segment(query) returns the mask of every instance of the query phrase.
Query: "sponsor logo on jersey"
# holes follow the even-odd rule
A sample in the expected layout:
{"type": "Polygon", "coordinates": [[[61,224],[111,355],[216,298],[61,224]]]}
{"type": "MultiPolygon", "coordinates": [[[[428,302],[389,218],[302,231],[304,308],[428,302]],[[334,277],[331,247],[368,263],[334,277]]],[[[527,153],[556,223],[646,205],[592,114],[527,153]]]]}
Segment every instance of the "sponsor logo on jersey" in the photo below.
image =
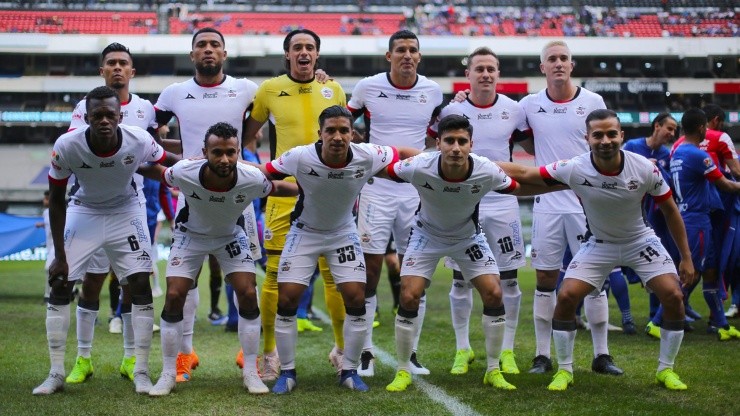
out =
{"type": "MultiPolygon", "coordinates": [[[[83,160],[81,167],[80,165],[80,168],[85,169],[91,169],[91,166],[87,165],[83,160]]],[[[54,165],[53,161],[52,164],[53,165],[54,165]]]]}
{"type": "Polygon", "coordinates": [[[225,196],[218,197],[211,195],[209,198],[209,202],[216,202],[221,203],[225,202],[225,196]]]}
{"type": "Polygon", "coordinates": [[[353,176],[355,178],[360,178],[364,176],[365,174],[365,170],[364,168],[360,168],[356,170],[353,176]]]}
{"type": "Polygon", "coordinates": [[[673,264],[674,263],[670,257],[666,257],[666,260],[665,258],[662,264],[664,265],[671,264],[673,264]]]}
{"type": "Polygon", "coordinates": [[[539,111],[538,109],[537,113],[547,113],[547,112],[544,108],[540,106],[539,111]]]}
{"type": "Polygon", "coordinates": [[[138,241],[143,242],[148,242],[149,240],[148,233],[149,235],[148,228],[147,226],[146,231],[144,226],[142,222],[137,218],[130,221],[131,225],[135,227],[138,240],[138,241]]]}
{"type": "Polygon", "coordinates": [[[301,94],[311,94],[312,92],[312,86],[309,86],[305,87],[299,87],[298,91],[300,95],[301,94]]]}
{"type": "Polygon", "coordinates": [[[227,92],[227,97],[232,98],[236,98],[237,96],[237,92],[235,90],[231,89],[230,88],[227,92]]]}
{"type": "Polygon", "coordinates": [[[490,256],[489,256],[484,265],[485,266],[490,266],[496,264],[495,260],[490,256]]]}
{"type": "Polygon", "coordinates": [[[195,192],[194,190],[190,196],[192,198],[196,199],[201,200],[201,199],[195,192]]]}
{"type": "Polygon", "coordinates": [[[409,101],[412,99],[412,96],[408,94],[396,94],[396,100],[409,101]]]}
{"type": "Polygon", "coordinates": [[[328,179],[344,179],[344,172],[331,172],[331,170],[328,174],[328,179]]]}
{"type": "Polygon", "coordinates": [[[443,192],[459,193],[461,189],[461,187],[460,186],[456,187],[445,186],[443,189],[443,192]]]}
{"type": "Polygon", "coordinates": [[[377,98],[388,98],[388,96],[381,91],[380,92],[377,98]]]}
{"type": "Polygon", "coordinates": [[[617,189],[617,184],[616,182],[612,183],[602,182],[602,189],[617,189]]]}
{"type": "Polygon", "coordinates": [[[172,266],[177,266],[181,264],[183,258],[176,256],[171,259],[170,264],[172,266]]]}
{"type": "Polygon", "coordinates": [[[588,180],[584,178],[584,182],[580,185],[591,187],[593,187],[593,186],[588,180]]]}
{"type": "Polygon", "coordinates": [[[585,107],[581,106],[578,106],[575,111],[578,116],[582,116],[586,114],[585,107]]]}
{"type": "Polygon", "coordinates": [[[579,264],[577,261],[571,261],[571,262],[568,267],[568,269],[574,269],[578,268],[579,264]]]}
{"type": "Polygon", "coordinates": [[[123,119],[127,119],[128,117],[128,110],[125,110],[121,112],[121,114],[123,119]]]}
{"type": "Polygon", "coordinates": [[[655,184],[654,189],[656,189],[656,190],[662,187],[664,183],[664,181],[665,180],[661,179],[655,184]]]}
{"type": "Polygon", "coordinates": [[[477,117],[478,120],[491,120],[493,119],[493,115],[490,111],[489,113],[483,114],[478,114],[477,117]]]}
{"type": "MultiPolygon", "coordinates": [[[[513,260],[518,260],[522,258],[522,253],[518,251],[516,251],[516,253],[510,258],[513,260]]],[[[512,286],[516,286],[516,280],[514,280],[512,279],[514,283],[513,285],[509,285],[512,286]]]]}
{"type": "Polygon", "coordinates": [[[144,250],[142,250],[142,253],[135,259],[141,261],[146,261],[151,260],[151,258],[149,254],[144,250]]]}
{"type": "Polygon", "coordinates": [[[359,265],[354,268],[354,271],[365,271],[366,269],[364,263],[360,262],[359,265]]]}
{"type": "Polygon", "coordinates": [[[330,99],[334,96],[334,92],[331,88],[327,87],[325,87],[321,89],[321,95],[326,99],[330,99]]]}
{"type": "Polygon", "coordinates": [[[308,174],[306,175],[313,176],[319,177],[320,176],[312,167],[310,171],[310,172],[306,173],[308,174]]]}
{"type": "Polygon", "coordinates": [[[425,184],[421,186],[424,188],[430,189],[431,190],[435,190],[427,183],[429,182],[425,182],[425,184]]]}
{"type": "Polygon", "coordinates": [[[186,97],[184,98],[187,99],[195,99],[195,97],[189,93],[188,93],[186,97]]]}
{"type": "Polygon", "coordinates": [[[135,157],[134,159],[134,155],[130,154],[126,154],[122,160],[123,164],[125,165],[129,165],[133,163],[134,163],[135,157]]]}
{"type": "Polygon", "coordinates": [[[566,114],[567,112],[567,107],[556,107],[553,111],[554,114],[566,114]]]}
{"type": "Polygon", "coordinates": [[[283,261],[280,265],[280,271],[286,272],[290,271],[291,267],[291,262],[286,260],[287,261],[283,261]]]}
{"type": "Polygon", "coordinates": [[[211,93],[203,93],[203,99],[213,99],[218,98],[218,92],[215,92],[211,93]]]}
{"type": "Polygon", "coordinates": [[[239,204],[243,203],[246,199],[246,196],[241,194],[239,194],[234,197],[234,202],[238,204],[239,204]]]}
{"type": "Polygon", "coordinates": [[[291,95],[286,92],[281,90],[278,96],[278,97],[289,96],[291,95]]]}
{"type": "Polygon", "coordinates": [[[415,263],[415,258],[411,257],[410,257],[405,261],[405,265],[410,267],[414,265],[415,263]]]}
{"type": "Polygon", "coordinates": [[[465,114],[463,114],[463,117],[468,120],[470,120],[470,117],[465,114]]]}
{"type": "Polygon", "coordinates": [[[105,168],[114,167],[115,165],[115,161],[112,160],[108,162],[100,162],[100,168],[105,168]]]}

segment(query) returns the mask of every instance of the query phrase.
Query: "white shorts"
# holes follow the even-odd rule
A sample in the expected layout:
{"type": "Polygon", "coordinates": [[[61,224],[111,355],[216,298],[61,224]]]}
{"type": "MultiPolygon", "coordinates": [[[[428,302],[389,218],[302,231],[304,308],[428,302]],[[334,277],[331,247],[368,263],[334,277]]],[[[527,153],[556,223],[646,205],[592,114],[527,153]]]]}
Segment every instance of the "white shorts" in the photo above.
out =
{"type": "Polygon", "coordinates": [[[166,269],[166,277],[182,277],[195,279],[200,271],[207,255],[211,254],[216,257],[225,277],[234,272],[255,273],[255,267],[253,258],[249,249],[249,241],[243,229],[235,225],[233,235],[218,237],[205,236],[176,229],[173,234],[173,240],[166,269]]]}
{"type": "Polygon", "coordinates": [[[329,233],[309,229],[301,223],[294,223],[290,229],[280,259],[278,270],[278,283],[296,283],[308,286],[317,264],[318,259],[321,255],[325,257],[331,273],[336,284],[351,282],[366,282],[366,271],[363,252],[360,243],[360,239],[355,226],[351,224],[341,231],[329,233]]]}
{"type": "Polygon", "coordinates": [[[408,249],[401,268],[401,276],[420,276],[430,280],[436,269],[440,259],[445,256],[449,256],[458,266],[464,278],[468,282],[481,275],[488,274],[499,275],[499,269],[483,233],[474,235],[466,240],[459,240],[451,243],[430,236],[414,226],[410,239],[408,249]]]}
{"type": "Polygon", "coordinates": [[[358,232],[361,237],[363,251],[370,254],[385,254],[391,235],[393,236],[399,255],[403,255],[406,251],[411,227],[413,223],[415,214],[419,206],[419,198],[390,198],[373,195],[361,194],[359,199],[358,218],[358,232]]]}
{"type": "Polygon", "coordinates": [[[562,267],[566,244],[570,247],[571,253],[576,253],[587,230],[586,225],[586,216],[582,213],[561,214],[533,213],[531,265],[538,270],[558,270],[562,267]]]}
{"type": "Polygon", "coordinates": [[[133,274],[144,272],[148,273],[152,270],[151,247],[145,213],[143,209],[133,212],[110,214],[90,214],[67,211],[64,239],[65,250],[69,268],[69,280],[77,280],[83,277],[90,267],[92,258],[99,249],[103,250],[119,280],[125,284],[125,278],[133,274]]]}
{"type": "Polygon", "coordinates": [[[606,278],[616,266],[626,266],[632,268],[640,278],[644,284],[656,276],[664,274],[675,274],[678,281],[676,267],[668,252],[663,246],[657,236],[651,234],[637,239],[633,242],[622,244],[603,242],[592,237],[587,241],[583,243],[566,270],[565,279],[577,279],[585,282],[596,288],[601,288],[606,278]]]}
{"type": "Polygon", "coordinates": [[[102,249],[98,249],[94,254],[88,266],[87,273],[100,274],[107,274],[110,269],[110,262],[105,252],[106,251],[102,249]]]}

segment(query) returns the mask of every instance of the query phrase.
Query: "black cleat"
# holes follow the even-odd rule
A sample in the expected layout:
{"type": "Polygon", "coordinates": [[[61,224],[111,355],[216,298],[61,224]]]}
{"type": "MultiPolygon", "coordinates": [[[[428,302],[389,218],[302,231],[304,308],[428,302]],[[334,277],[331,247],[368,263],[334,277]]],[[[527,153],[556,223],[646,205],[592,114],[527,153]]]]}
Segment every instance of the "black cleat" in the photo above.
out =
{"type": "Polygon", "coordinates": [[[624,371],[615,365],[611,356],[607,354],[599,354],[592,362],[592,371],[602,374],[606,374],[618,376],[624,374],[624,371]]]}
{"type": "Polygon", "coordinates": [[[552,362],[551,359],[543,355],[538,355],[533,359],[533,363],[531,368],[529,371],[530,374],[543,374],[549,372],[553,370],[552,362]]]}
{"type": "Polygon", "coordinates": [[[636,325],[635,325],[634,321],[626,321],[628,322],[623,322],[623,333],[629,335],[633,335],[637,333],[636,325]]]}

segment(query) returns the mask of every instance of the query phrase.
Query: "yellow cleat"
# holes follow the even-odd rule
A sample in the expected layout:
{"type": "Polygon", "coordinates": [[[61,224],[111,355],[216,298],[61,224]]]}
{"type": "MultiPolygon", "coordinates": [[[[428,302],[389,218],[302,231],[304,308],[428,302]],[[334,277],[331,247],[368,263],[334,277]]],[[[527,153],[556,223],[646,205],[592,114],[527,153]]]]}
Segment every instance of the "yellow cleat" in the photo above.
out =
{"type": "Polygon", "coordinates": [[[483,381],[484,385],[490,385],[497,389],[508,390],[516,390],[516,387],[505,380],[502,372],[498,369],[494,369],[487,372],[484,377],[483,381]]]}
{"type": "Polygon", "coordinates": [[[386,390],[390,392],[401,392],[406,390],[412,383],[412,379],[411,375],[408,371],[404,370],[398,370],[393,381],[386,386],[386,390]]]}
{"type": "Polygon", "coordinates": [[[120,366],[119,371],[122,377],[133,381],[134,377],[134,369],[136,361],[135,355],[130,357],[124,357],[120,366]]]}
{"type": "Polygon", "coordinates": [[[76,384],[85,382],[89,378],[93,375],[93,367],[92,363],[91,358],[87,358],[78,356],[72,371],[66,378],[66,382],[72,384],[76,384]]]}
{"type": "Polygon", "coordinates": [[[516,363],[515,358],[515,353],[511,350],[502,350],[500,357],[500,362],[501,372],[507,374],[519,374],[520,372],[516,363]]]}
{"type": "Polygon", "coordinates": [[[687,385],[681,381],[678,375],[670,368],[666,368],[656,374],[656,383],[662,385],[670,390],[687,390],[687,385]]]}
{"type": "Polygon", "coordinates": [[[323,328],[317,326],[312,323],[309,319],[305,318],[297,318],[297,331],[300,332],[308,331],[311,332],[322,332],[323,328]]]}
{"type": "Polygon", "coordinates": [[[553,379],[549,385],[547,390],[554,391],[563,391],[567,390],[569,386],[573,385],[573,374],[565,370],[558,370],[558,372],[554,375],[553,379]]]}
{"type": "Polygon", "coordinates": [[[456,375],[460,375],[468,373],[469,365],[475,360],[475,355],[472,349],[468,348],[469,349],[463,349],[456,352],[455,358],[452,369],[450,371],[451,374],[456,375]]]}
{"type": "Polygon", "coordinates": [[[645,328],[645,333],[650,336],[657,339],[661,339],[660,327],[654,325],[652,321],[650,321],[645,328]]]}

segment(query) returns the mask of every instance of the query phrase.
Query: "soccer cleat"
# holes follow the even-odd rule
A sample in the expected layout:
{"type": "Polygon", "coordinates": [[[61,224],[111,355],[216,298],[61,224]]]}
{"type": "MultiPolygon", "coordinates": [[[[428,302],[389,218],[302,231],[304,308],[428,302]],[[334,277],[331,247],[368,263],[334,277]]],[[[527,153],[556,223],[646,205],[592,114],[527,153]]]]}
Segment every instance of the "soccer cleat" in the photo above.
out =
{"type": "Polygon", "coordinates": [[[277,349],[276,349],[271,352],[261,355],[261,366],[257,366],[260,370],[261,378],[264,381],[273,381],[277,379],[280,373],[280,362],[278,354],[277,349]]]}
{"type": "MultiPolygon", "coordinates": [[[[243,368],[244,366],[244,358],[243,349],[240,349],[236,356],[235,362],[236,364],[239,368],[243,368]]],[[[258,364],[259,362],[259,356],[258,358],[258,364]]]]}
{"type": "Polygon", "coordinates": [[[109,333],[117,334],[121,334],[122,332],[122,318],[117,316],[115,316],[109,320],[109,333]]]}
{"type": "Polygon", "coordinates": [[[532,366],[528,373],[533,374],[543,374],[549,372],[553,370],[552,362],[550,358],[543,355],[537,355],[533,360],[532,366]]]}
{"type": "Polygon", "coordinates": [[[87,358],[78,356],[76,360],[75,364],[70,374],[66,378],[66,382],[72,384],[77,384],[85,382],[88,378],[93,376],[93,367],[92,363],[91,358],[87,358]]]}
{"type": "Polygon", "coordinates": [[[192,361],[192,357],[190,354],[178,353],[176,363],[176,382],[185,382],[189,381],[191,377],[191,373],[193,366],[192,361]]]}
{"type": "Polygon", "coordinates": [[[716,332],[719,341],[727,341],[733,338],[740,338],[740,332],[733,326],[728,326],[728,328],[715,327],[712,326],[708,327],[708,332],[716,332]]]}
{"type": "Polygon", "coordinates": [[[339,384],[341,387],[345,387],[351,390],[362,392],[367,392],[369,388],[360,377],[356,370],[343,370],[339,380],[339,384]]]}
{"type": "Polygon", "coordinates": [[[411,367],[411,373],[415,375],[429,375],[431,372],[418,361],[416,352],[412,352],[410,359],[411,367]]]}
{"type": "Polygon", "coordinates": [[[670,368],[666,368],[656,374],[656,383],[662,385],[670,390],[685,390],[688,388],[686,384],[682,382],[677,374],[670,368]]]}
{"type": "Polygon", "coordinates": [[[222,315],[218,312],[216,311],[212,311],[208,316],[208,318],[210,322],[213,326],[216,326],[225,325],[228,320],[228,316],[222,315]]]}
{"type": "Polygon", "coordinates": [[[360,358],[360,365],[357,371],[358,375],[365,377],[374,377],[374,357],[371,351],[363,351],[360,358]]]}
{"type": "Polygon", "coordinates": [[[685,316],[694,320],[701,320],[702,318],[703,317],[690,306],[687,304],[685,308],[685,316]]]}
{"type": "Polygon", "coordinates": [[[372,328],[376,328],[380,326],[381,325],[380,321],[376,320],[374,320],[373,323],[372,328]]]}
{"type": "Polygon", "coordinates": [[[454,361],[452,369],[450,371],[451,374],[456,375],[460,375],[468,373],[469,365],[475,360],[475,355],[472,349],[468,347],[468,349],[457,350],[454,361]]]}
{"type": "Polygon", "coordinates": [[[516,387],[505,380],[502,372],[497,368],[486,372],[483,380],[483,384],[492,386],[495,388],[505,390],[516,390],[516,387]]]}
{"type": "Polygon", "coordinates": [[[311,332],[322,332],[323,328],[317,326],[312,323],[309,319],[305,318],[297,318],[297,331],[300,332],[308,331],[311,332]]]}
{"type": "Polygon", "coordinates": [[[343,355],[343,350],[341,350],[335,346],[334,346],[328,355],[329,361],[336,371],[337,375],[340,375],[342,370],[344,356],[343,355]]]}
{"type": "Polygon", "coordinates": [[[565,370],[559,370],[554,376],[552,381],[548,386],[548,390],[553,391],[565,391],[571,385],[573,385],[573,377],[572,373],[565,370]]]}
{"type": "Polygon", "coordinates": [[[296,377],[296,370],[284,370],[281,371],[276,383],[273,387],[272,392],[276,394],[286,394],[291,392],[295,388],[297,384],[296,377]]]}
{"type": "Polygon", "coordinates": [[[507,374],[519,374],[520,372],[516,363],[515,358],[515,353],[511,350],[503,350],[499,358],[500,362],[501,372],[507,374]]]}
{"type": "Polygon", "coordinates": [[[196,350],[192,349],[190,354],[191,360],[191,369],[196,369],[199,365],[200,364],[199,357],[195,351],[196,350]]]}
{"type": "Polygon", "coordinates": [[[374,314],[374,319],[373,321],[372,328],[376,328],[380,326],[381,323],[380,322],[378,319],[379,315],[378,311],[376,310],[374,314]]]}
{"type": "Polygon", "coordinates": [[[386,391],[393,392],[401,392],[406,390],[412,383],[412,379],[411,375],[408,371],[404,370],[398,370],[393,381],[386,386],[386,391]]]}
{"type": "Polygon", "coordinates": [[[137,394],[149,394],[153,386],[150,378],[147,372],[143,371],[134,374],[134,380],[135,390],[137,394]]]}
{"type": "Polygon", "coordinates": [[[656,326],[651,320],[646,326],[644,332],[648,335],[652,337],[657,339],[661,339],[660,328],[661,327],[656,326]]]}
{"type": "Polygon", "coordinates": [[[176,375],[166,373],[162,373],[157,383],[150,389],[149,394],[151,396],[164,396],[170,394],[176,385],[176,375]]]}
{"type": "Polygon", "coordinates": [[[725,313],[725,317],[728,318],[735,318],[739,316],[740,312],[738,308],[738,305],[732,304],[731,304],[727,311],[725,313]]]}
{"type": "Polygon", "coordinates": [[[269,393],[269,389],[263,382],[260,377],[259,373],[256,371],[251,371],[247,372],[243,372],[242,376],[243,384],[250,394],[265,394],[269,393]]]}
{"type": "Polygon", "coordinates": [[[64,389],[65,379],[63,374],[54,373],[50,373],[45,381],[37,387],[33,389],[33,395],[49,395],[59,391],[63,391],[64,389]]]}
{"type": "Polygon", "coordinates": [[[134,377],[134,369],[136,361],[135,355],[130,357],[123,357],[119,370],[121,376],[130,380],[133,381],[134,377]]]}
{"type": "Polygon", "coordinates": [[[161,328],[160,327],[159,325],[153,324],[152,331],[154,333],[159,332],[161,328]]]}
{"type": "Polygon", "coordinates": [[[637,332],[635,322],[631,320],[629,321],[623,322],[623,328],[622,330],[624,334],[629,335],[633,335],[637,332]]]}
{"type": "Polygon", "coordinates": [[[598,373],[618,376],[624,374],[624,371],[615,365],[612,357],[608,354],[600,354],[592,360],[592,371],[598,373]]]}

